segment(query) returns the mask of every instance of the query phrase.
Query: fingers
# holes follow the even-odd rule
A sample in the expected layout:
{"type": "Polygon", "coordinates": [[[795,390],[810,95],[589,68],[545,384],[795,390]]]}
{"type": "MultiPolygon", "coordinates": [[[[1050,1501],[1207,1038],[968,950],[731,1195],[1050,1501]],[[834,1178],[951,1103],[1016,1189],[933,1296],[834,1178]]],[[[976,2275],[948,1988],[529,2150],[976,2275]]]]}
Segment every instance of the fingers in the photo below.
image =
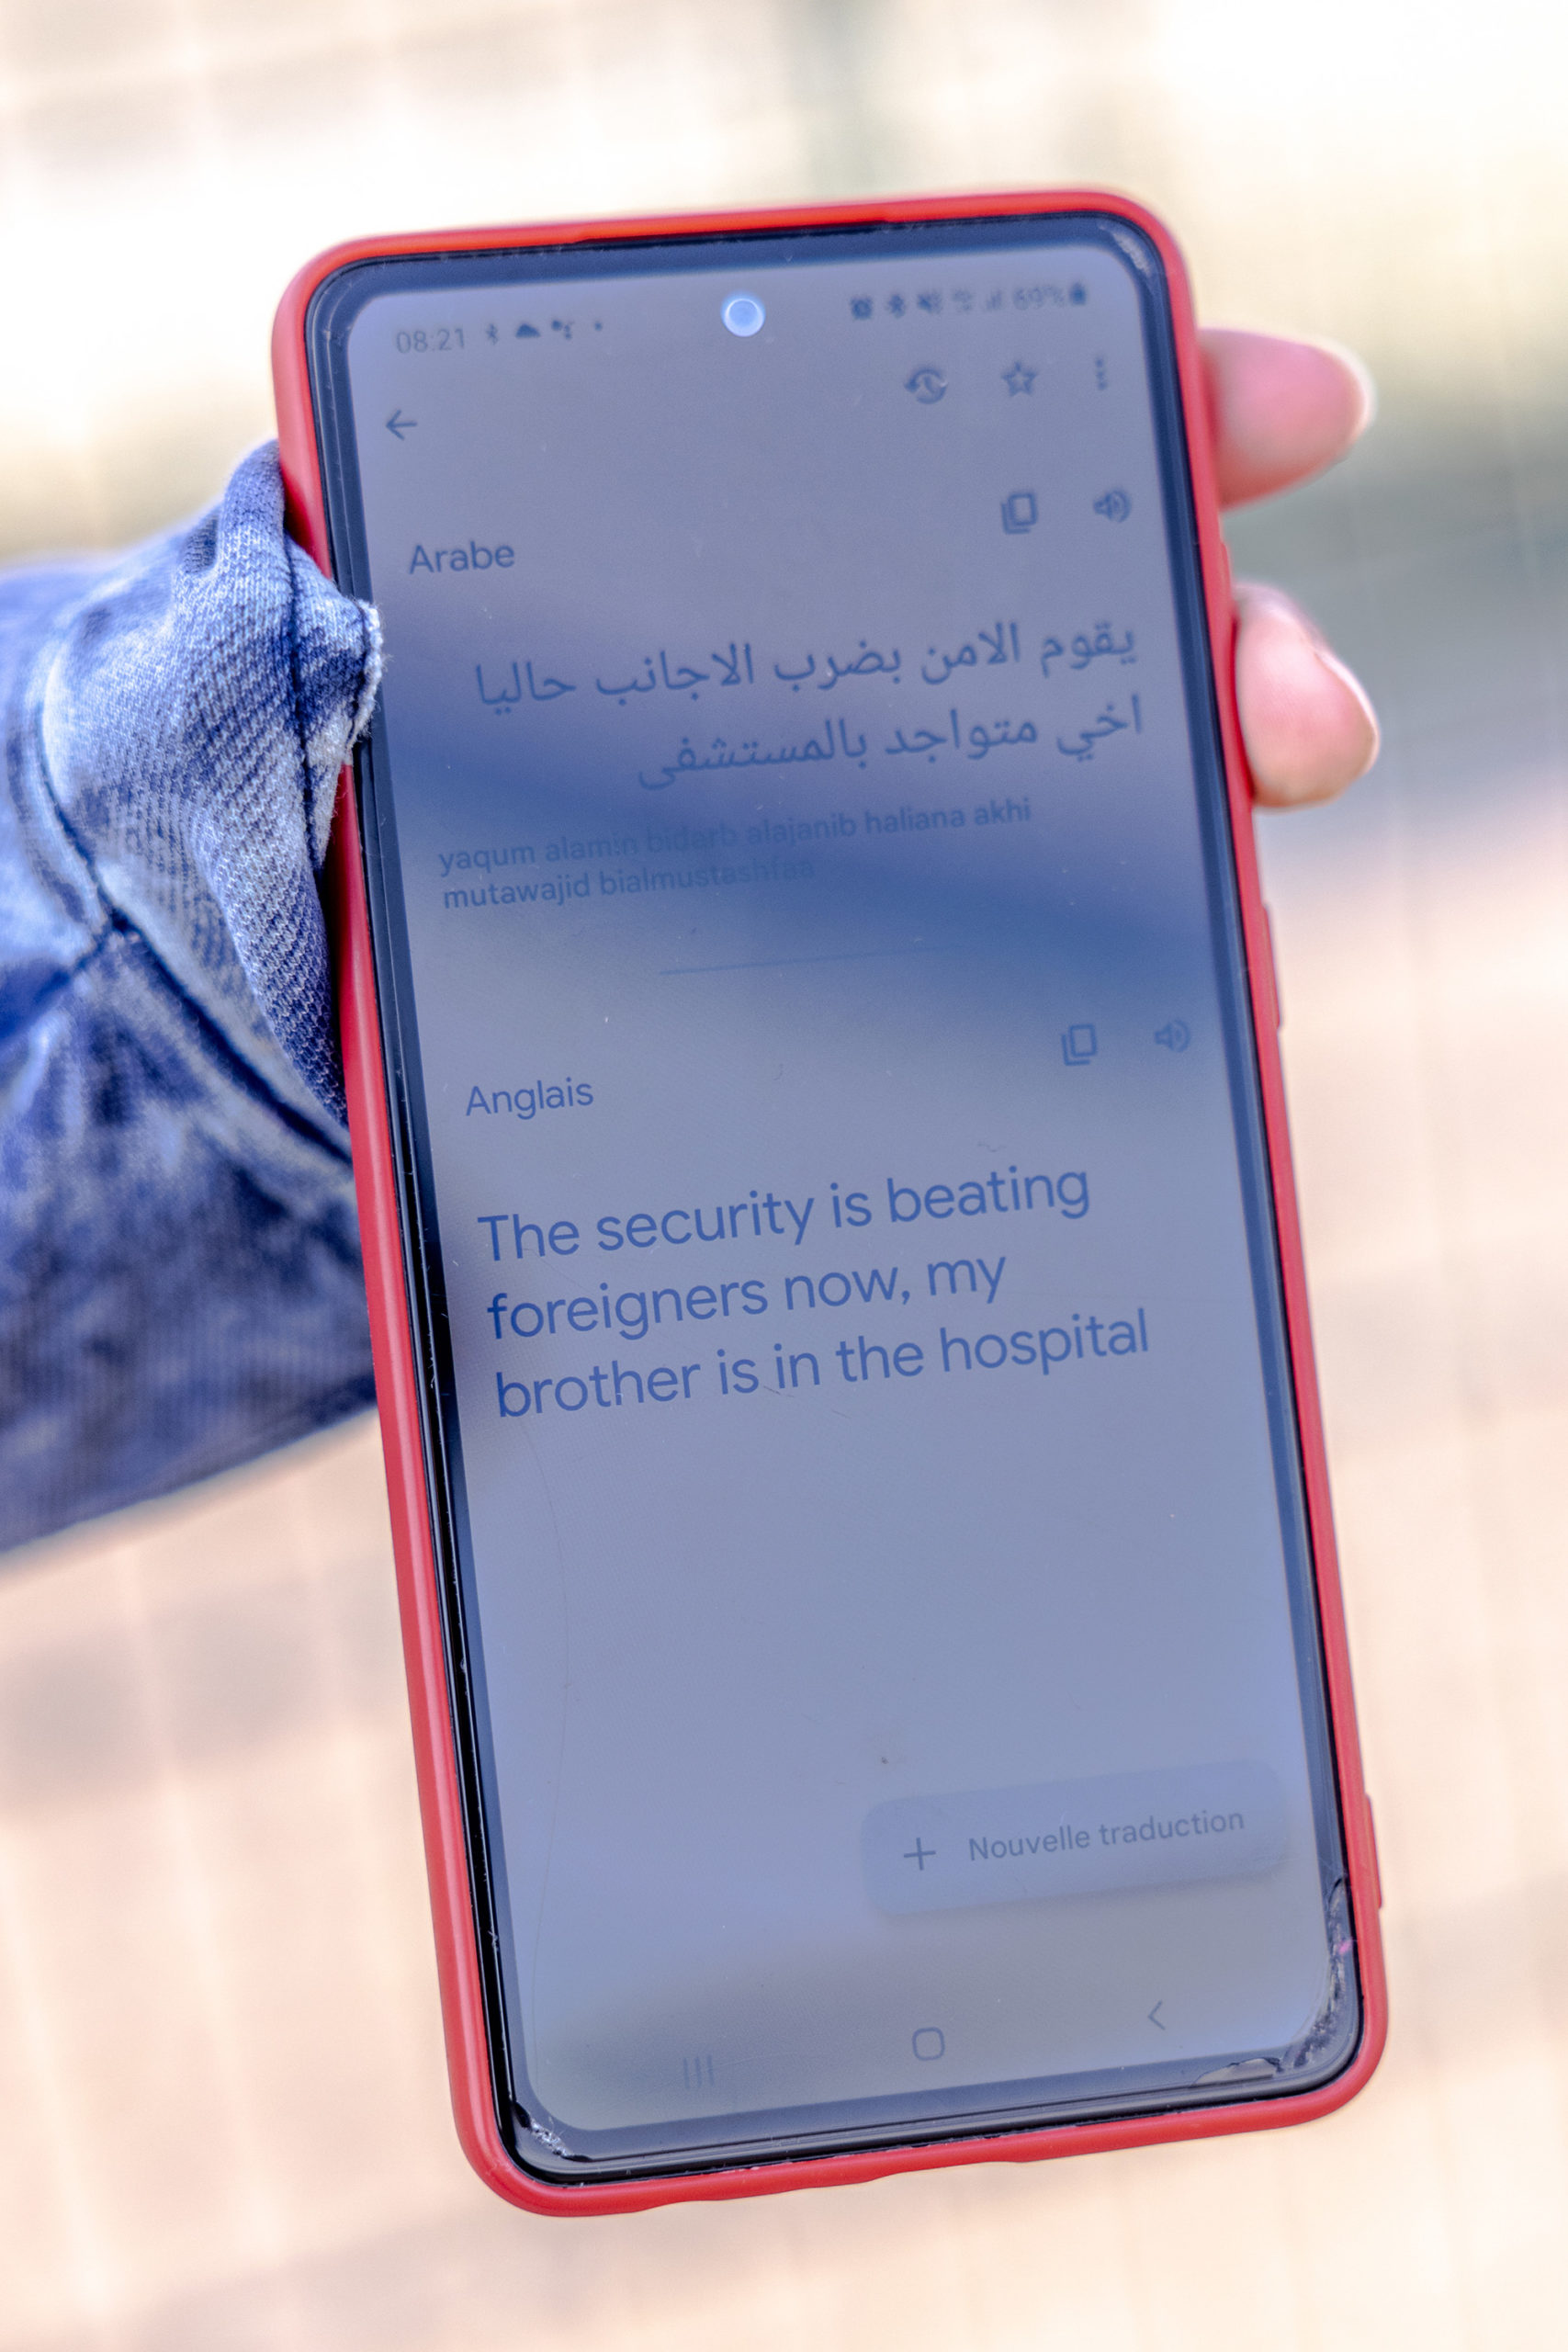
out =
{"type": "Polygon", "coordinates": [[[1209,329],[1201,334],[1221,504],[1243,504],[1307,479],[1345,455],[1375,413],[1375,388],[1359,360],[1330,346],[1234,330],[1209,329]]]}
{"type": "MultiPolygon", "coordinates": [[[[1380,747],[1377,722],[1367,695],[1300,609],[1280,591],[1254,584],[1236,584],[1235,680],[1241,722],[1258,800],[1268,807],[1299,806],[1331,798],[1371,767],[1380,747]]],[[[1201,334],[1221,503],[1235,506],[1309,479],[1343,456],[1369,424],[1376,408],[1372,381],[1354,357],[1326,345],[1217,328],[1201,334]]]]}
{"type": "Polygon", "coordinates": [[[1366,692],[1330,650],[1310,621],[1281,591],[1254,583],[1236,583],[1235,681],[1240,718],[1257,798],[1263,805],[1280,808],[1328,800],[1366,772],[1377,756],[1380,730],[1366,692]]]}

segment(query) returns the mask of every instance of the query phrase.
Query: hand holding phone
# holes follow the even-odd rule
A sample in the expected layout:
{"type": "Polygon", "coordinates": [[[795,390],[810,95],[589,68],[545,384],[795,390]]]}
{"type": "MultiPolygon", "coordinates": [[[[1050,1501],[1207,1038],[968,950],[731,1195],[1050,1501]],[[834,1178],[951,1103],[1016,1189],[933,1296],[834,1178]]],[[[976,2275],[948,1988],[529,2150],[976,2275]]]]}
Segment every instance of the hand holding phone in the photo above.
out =
{"type": "Polygon", "coordinates": [[[326,258],[298,289],[280,334],[287,463],[337,578],[382,611],[389,670],[343,871],[346,1050],[460,2128],[492,2184],[542,2211],[588,2211],[1285,2120],[1348,2097],[1377,2056],[1382,1985],[1271,1025],[1270,985],[1224,662],[1229,619],[1180,270],[1156,224],[1116,200],[1066,197],[437,241],[326,258]]]}

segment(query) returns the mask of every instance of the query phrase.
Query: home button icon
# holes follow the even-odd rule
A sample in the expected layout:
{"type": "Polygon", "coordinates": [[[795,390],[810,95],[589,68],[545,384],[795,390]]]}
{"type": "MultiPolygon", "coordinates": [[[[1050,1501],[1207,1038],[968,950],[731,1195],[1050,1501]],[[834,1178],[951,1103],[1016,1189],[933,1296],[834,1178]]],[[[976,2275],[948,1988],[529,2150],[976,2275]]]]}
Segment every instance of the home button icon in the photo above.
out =
{"type": "Polygon", "coordinates": [[[928,2027],[916,2030],[912,2037],[912,2048],[917,2060],[931,2061],[940,2059],[945,2052],[945,2039],[942,2030],[933,2027],[928,2027]]]}

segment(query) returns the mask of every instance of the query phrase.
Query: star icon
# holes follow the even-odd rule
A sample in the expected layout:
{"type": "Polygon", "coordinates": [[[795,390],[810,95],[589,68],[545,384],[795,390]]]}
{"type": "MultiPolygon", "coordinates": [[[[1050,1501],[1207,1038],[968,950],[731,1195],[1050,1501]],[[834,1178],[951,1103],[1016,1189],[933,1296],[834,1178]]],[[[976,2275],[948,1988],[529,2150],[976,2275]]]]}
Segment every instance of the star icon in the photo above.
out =
{"type": "Polygon", "coordinates": [[[1031,369],[1021,359],[1003,373],[1003,379],[1009,388],[1010,396],[1032,393],[1037,371],[1031,369]]]}

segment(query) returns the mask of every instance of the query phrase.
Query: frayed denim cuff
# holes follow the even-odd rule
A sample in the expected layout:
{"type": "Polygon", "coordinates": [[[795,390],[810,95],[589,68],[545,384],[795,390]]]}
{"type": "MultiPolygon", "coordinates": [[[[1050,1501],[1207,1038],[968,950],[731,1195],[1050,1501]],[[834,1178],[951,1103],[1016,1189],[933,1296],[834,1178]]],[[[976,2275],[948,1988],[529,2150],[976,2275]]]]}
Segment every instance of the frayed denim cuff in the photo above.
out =
{"type": "Polygon", "coordinates": [[[380,674],[375,614],[340,594],[286,536],[276,451],[267,447],[239,466],[219,507],[191,527],[107,563],[63,565],[0,578],[0,691],[6,766],[0,838],[0,1544],[16,1542],[241,1462],[371,1401],[368,1344],[319,881],[343,763],[367,720],[380,674]]]}

